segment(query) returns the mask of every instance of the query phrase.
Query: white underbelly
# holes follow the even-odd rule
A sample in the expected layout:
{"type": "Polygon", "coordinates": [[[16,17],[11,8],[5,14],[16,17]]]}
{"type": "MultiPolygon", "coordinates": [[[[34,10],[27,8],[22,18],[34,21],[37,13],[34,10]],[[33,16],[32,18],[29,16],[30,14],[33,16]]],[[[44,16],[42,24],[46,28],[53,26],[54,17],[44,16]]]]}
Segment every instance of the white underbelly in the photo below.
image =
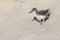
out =
{"type": "Polygon", "coordinates": [[[45,19],[47,17],[43,15],[38,15],[34,14],[34,15],[37,19],[38,20],[45,19]]]}
{"type": "Polygon", "coordinates": [[[37,20],[45,19],[47,17],[43,15],[37,15],[34,11],[33,13],[35,18],[36,16],[37,20]]]}
{"type": "Polygon", "coordinates": [[[37,16],[39,15],[34,16],[39,20],[46,18],[45,16],[41,15],[37,16]]]}

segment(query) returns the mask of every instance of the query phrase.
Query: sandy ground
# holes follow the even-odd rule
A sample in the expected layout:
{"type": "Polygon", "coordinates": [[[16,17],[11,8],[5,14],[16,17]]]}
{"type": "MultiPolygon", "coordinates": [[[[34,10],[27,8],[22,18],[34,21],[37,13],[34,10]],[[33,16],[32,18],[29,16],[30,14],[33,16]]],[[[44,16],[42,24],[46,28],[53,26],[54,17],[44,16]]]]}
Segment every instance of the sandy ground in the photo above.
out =
{"type": "Polygon", "coordinates": [[[0,40],[60,40],[60,0],[2,0],[4,1],[0,0],[0,4],[1,2],[0,7],[0,40]],[[51,15],[49,19],[50,20],[48,20],[44,23],[41,25],[37,22],[36,21],[32,21],[33,17],[33,15],[32,14],[28,14],[31,9],[31,8],[35,7],[39,10],[46,9],[48,9],[49,7],[51,14],[51,15]]]}

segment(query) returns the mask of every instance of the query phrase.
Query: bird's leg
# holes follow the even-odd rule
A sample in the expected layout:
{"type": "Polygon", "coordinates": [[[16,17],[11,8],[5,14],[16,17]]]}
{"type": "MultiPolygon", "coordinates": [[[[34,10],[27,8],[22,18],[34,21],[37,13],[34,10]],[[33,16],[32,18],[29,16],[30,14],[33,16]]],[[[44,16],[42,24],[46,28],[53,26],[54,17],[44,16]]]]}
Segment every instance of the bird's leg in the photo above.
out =
{"type": "Polygon", "coordinates": [[[45,19],[43,19],[43,24],[45,21],[45,19]]]}
{"type": "Polygon", "coordinates": [[[42,25],[42,22],[40,22],[40,25],[42,25]]]}
{"type": "Polygon", "coordinates": [[[36,17],[34,17],[32,21],[36,20],[36,17]]]}
{"type": "Polygon", "coordinates": [[[42,22],[40,22],[40,25],[42,25],[42,22]]]}
{"type": "Polygon", "coordinates": [[[40,26],[42,24],[43,20],[42,18],[40,21],[40,26]]]}
{"type": "Polygon", "coordinates": [[[44,20],[44,22],[50,18],[48,17],[47,16],[44,20]]]}

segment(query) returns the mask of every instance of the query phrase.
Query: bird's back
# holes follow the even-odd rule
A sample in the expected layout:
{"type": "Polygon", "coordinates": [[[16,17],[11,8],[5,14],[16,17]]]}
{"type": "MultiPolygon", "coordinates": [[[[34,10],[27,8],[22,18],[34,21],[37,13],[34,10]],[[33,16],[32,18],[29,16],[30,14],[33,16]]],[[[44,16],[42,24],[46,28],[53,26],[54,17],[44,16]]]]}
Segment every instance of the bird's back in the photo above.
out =
{"type": "Polygon", "coordinates": [[[46,9],[48,10],[42,10],[37,12],[37,15],[43,15],[48,14],[46,13],[50,10],[46,9]]]}

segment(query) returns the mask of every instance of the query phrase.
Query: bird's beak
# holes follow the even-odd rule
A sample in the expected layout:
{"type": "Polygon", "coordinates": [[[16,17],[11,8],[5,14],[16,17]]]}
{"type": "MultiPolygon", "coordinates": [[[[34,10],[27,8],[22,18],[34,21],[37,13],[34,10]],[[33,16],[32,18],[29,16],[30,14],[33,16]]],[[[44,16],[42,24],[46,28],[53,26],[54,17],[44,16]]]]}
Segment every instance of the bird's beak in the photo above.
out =
{"type": "Polygon", "coordinates": [[[31,14],[33,12],[31,11],[28,13],[31,14]]]}

